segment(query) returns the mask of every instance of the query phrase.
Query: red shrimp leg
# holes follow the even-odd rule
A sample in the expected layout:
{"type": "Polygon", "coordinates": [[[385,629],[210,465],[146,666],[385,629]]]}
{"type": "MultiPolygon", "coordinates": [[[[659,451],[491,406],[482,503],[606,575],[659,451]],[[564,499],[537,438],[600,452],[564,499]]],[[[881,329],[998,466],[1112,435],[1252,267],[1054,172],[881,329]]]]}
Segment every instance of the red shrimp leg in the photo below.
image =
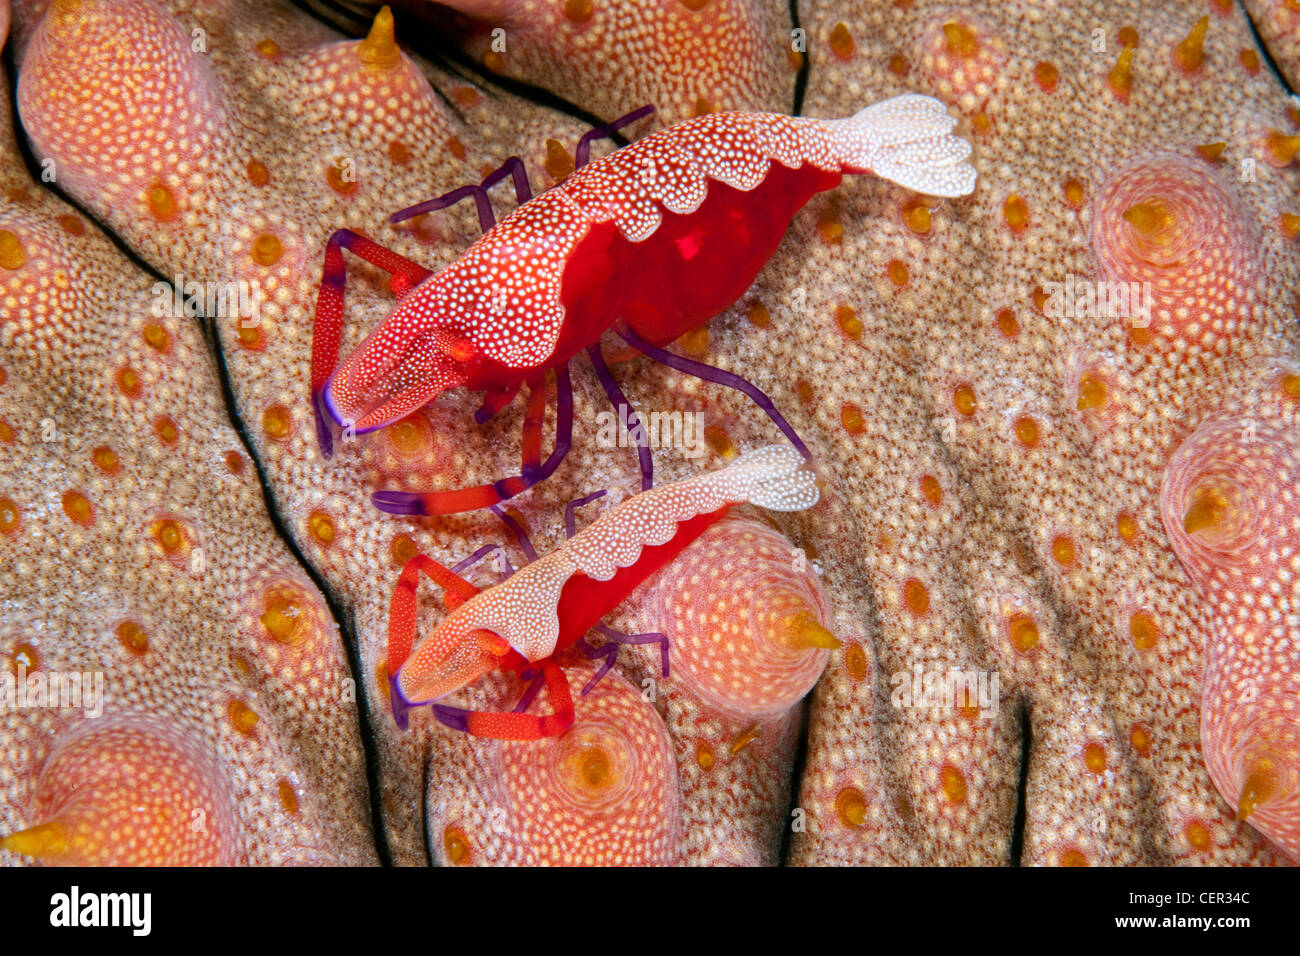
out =
{"type": "MultiPolygon", "coordinates": [[[[535,445],[526,438],[520,475],[501,479],[488,484],[451,491],[422,493],[381,490],[372,494],[372,501],[379,510],[398,515],[425,515],[450,514],[476,510],[498,504],[519,494],[550,476],[567,454],[572,441],[573,407],[571,382],[567,366],[556,368],[557,396],[557,426],[554,450],[544,463],[540,461],[540,440],[535,445]]],[[[544,385],[538,381],[535,392],[544,396],[544,385]]],[[[530,414],[535,405],[530,398],[530,414]]]]}
{"type": "Polygon", "coordinates": [[[424,574],[444,589],[444,603],[451,610],[478,593],[479,589],[457,574],[426,555],[418,554],[407,562],[402,571],[390,605],[388,655],[388,674],[394,676],[412,651],[417,621],[417,593],[420,573],[424,574]]]}
{"type": "Polygon", "coordinates": [[[337,230],[328,238],[314,319],[311,364],[311,389],[318,441],[323,455],[328,458],[332,454],[333,438],[330,417],[323,407],[324,389],[338,363],[344,305],[346,270],[342,252],[345,248],[391,275],[390,288],[400,297],[429,275],[430,271],[401,255],[351,230],[337,230]]]}
{"type": "Polygon", "coordinates": [[[432,708],[435,717],[446,726],[482,738],[525,741],[560,736],[574,724],[574,706],[567,678],[559,665],[549,660],[541,663],[553,714],[538,715],[515,712],[477,712],[435,703],[432,708]]]}

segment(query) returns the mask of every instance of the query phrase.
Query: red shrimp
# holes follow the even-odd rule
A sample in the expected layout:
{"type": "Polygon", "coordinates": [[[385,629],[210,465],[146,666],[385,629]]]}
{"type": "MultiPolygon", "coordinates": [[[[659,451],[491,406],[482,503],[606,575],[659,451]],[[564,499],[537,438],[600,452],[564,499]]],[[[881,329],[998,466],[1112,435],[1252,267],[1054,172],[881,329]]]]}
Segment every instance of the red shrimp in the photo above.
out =
{"type": "MultiPolygon", "coordinates": [[[[357,434],[382,428],[457,387],[486,392],[480,422],[506,405],[524,384],[530,388],[520,475],[473,488],[425,493],[378,491],[373,500],[381,510],[402,514],[444,514],[486,507],[511,497],[553,473],[570,446],[572,410],[568,361],[585,349],[614,404],[625,404],[598,348],[601,335],[611,329],[648,356],[750,394],[806,457],[810,453],[767,396],[740,377],[670,353],[661,347],[737,302],[777,247],[792,217],[815,193],[836,187],[844,173],[873,173],[920,192],[953,198],[973,191],[976,174],[967,141],[951,133],[955,120],[934,98],[911,94],[888,99],[841,120],[740,112],[712,113],[666,128],[588,164],[589,141],[651,111],[648,107],[586,135],[577,149],[575,174],[531,200],[522,164],[516,157],[483,181],[393,215],[395,222],[473,195],[486,228],[492,218],[485,188],[511,174],[523,203],[454,261],[436,274],[352,231],[340,230],[329,238],[317,306],[312,357],[312,387],[321,449],[328,456],[336,427],[357,434]],[[344,247],[388,272],[399,300],[393,310],[337,369],[343,311],[344,247]],[[542,462],[541,427],[547,403],[546,374],[555,371],[558,421],[554,452],[542,462]]],[[[643,488],[651,485],[649,448],[640,447],[643,488]]]]}
{"type": "MultiPolygon", "coordinates": [[[[574,721],[574,704],[557,655],[582,640],[589,657],[605,656],[605,662],[584,690],[584,694],[611,667],[619,644],[660,642],[665,677],[668,669],[667,637],[657,634],[627,636],[602,628],[613,644],[593,649],[583,636],[642,582],[669,561],[735,504],[747,502],[770,510],[795,511],[813,506],[820,497],[815,475],[792,446],[767,446],[743,454],[727,467],[634,495],[573,535],[570,510],[569,537],[558,549],[535,560],[493,587],[482,591],[425,555],[417,555],[403,569],[391,603],[388,654],[391,705],[399,726],[406,727],[409,708],[432,702],[435,717],[448,726],[479,736],[503,739],[534,739],[561,735],[574,721]],[[512,714],[471,712],[436,702],[497,669],[537,675],[535,683],[512,714]],[[416,644],[417,588],[421,572],[443,587],[450,612],[432,632],[416,644]],[[553,713],[542,715],[523,713],[544,679],[553,713]]],[[[825,642],[808,646],[839,646],[825,642]]]]}

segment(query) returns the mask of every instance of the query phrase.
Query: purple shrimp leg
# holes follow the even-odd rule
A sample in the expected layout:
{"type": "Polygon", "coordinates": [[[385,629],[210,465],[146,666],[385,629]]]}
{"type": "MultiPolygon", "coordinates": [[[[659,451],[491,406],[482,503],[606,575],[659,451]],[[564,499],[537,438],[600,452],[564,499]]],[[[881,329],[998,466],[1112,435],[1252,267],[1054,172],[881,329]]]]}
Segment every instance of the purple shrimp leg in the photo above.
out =
{"type": "Polygon", "coordinates": [[[503,576],[508,577],[514,574],[515,570],[507,555],[503,546],[498,543],[492,543],[484,546],[459,562],[450,569],[454,574],[461,575],[485,556],[494,551],[499,552],[499,560],[504,563],[506,569],[503,576]]]}
{"type": "Polygon", "coordinates": [[[525,529],[510,515],[498,505],[491,505],[490,509],[505,525],[515,538],[530,563],[537,560],[538,554],[525,529]]]}
{"type": "Polygon", "coordinates": [[[602,497],[608,493],[604,488],[586,496],[569,502],[566,506],[565,513],[565,526],[566,538],[572,538],[576,533],[576,526],[575,513],[576,509],[602,497]]]}
{"type": "Polygon", "coordinates": [[[813,456],[805,444],[768,396],[750,382],[733,373],[686,358],[656,347],[642,339],[629,328],[623,327],[615,330],[629,345],[656,361],[697,378],[726,386],[744,393],[758,405],[787,437],[805,459],[811,462],[813,456]]]}
{"type": "Polygon", "coordinates": [[[575,171],[582,168],[589,161],[591,145],[594,141],[611,136],[620,129],[642,118],[655,112],[655,107],[651,105],[646,105],[619,118],[610,123],[595,127],[585,133],[580,139],[575,151],[575,171]]]}
{"type": "Polygon", "coordinates": [[[598,343],[586,348],[598,378],[616,412],[626,409],[626,420],[628,432],[634,437],[637,446],[643,491],[653,487],[653,461],[649,447],[648,437],[635,411],[631,407],[605,362],[598,343]]]}
{"type": "Polygon", "coordinates": [[[544,672],[539,668],[527,668],[520,675],[520,679],[524,681],[530,681],[529,687],[513,710],[514,714],[525,712],[541,690],[545,677],[544,672]]]}
{"type": "Polygon", "coordinates": [[[400,210],[389,217],[389,222],[395,224],[428,212],[448,207],[467,197],[474,198],[482,232],[486,233],[497,223],[486,191],[508,175],[512,177],[518,202],[522,204],[532,198],[532,192],[522,160],[515,155],[505,161],[502,166],[484,178],[481,184],[468,184],[437,197],[400,210]]]}
{"type": "Polygon", "coordinates": [[[669,677],[669,643],[665,634],[658,632],[631,635],[618,631],[603,624],[597,624],[596,629],[611,642],[596,648],[584,638],[579,643],[588,658],[604,657],[605,661],[583,688],[580,696],[586,696],[612,667],[620,646],[656,643],[660,645],[663,677],[669,677]]]}

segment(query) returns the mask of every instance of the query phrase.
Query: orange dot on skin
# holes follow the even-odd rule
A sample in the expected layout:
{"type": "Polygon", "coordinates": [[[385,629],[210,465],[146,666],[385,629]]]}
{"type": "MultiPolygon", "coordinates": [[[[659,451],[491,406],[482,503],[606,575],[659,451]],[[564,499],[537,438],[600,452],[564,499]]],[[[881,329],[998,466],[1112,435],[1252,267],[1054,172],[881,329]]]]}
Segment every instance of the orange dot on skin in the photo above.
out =
{"type": "Polygon", "coordinates": [[[142,393],[142,383],[138,374],[131,367],[124,367],[115,374],[115,381],[120,391],[128,398],[138,398],[142,393]]]}
{"type": "Polygon", "coordinates": [[[1029,207],[1025,200],[1016,194],[1011,194],[1005,201],[1003,207],[1003,218],[1009,228],[1018,233],[1027,227],[1029,219],[1029,207]]]}
{"type": "Polygon", "coordinates": [[[902,261],[895,259],[888,263],[887,271],[890,281],[896,286],[901,288],[907,285],[910,278],[910,274],[908,268],[902,261]]]}
{"type": "Polygon", "coordinates": [[[388,144],[387,153],[389,157],[396,165],[403,166],[407,164],[411,160],[412,156],[410,149],[401,140],[395,139],[388,144]]]}
{"type": "Polygon", "coordinates": [[[1056,90],[1059,79],[1059,72],[1054,65],[1043,60],[1035,66],[1034,73],[1035,79],[1039,86],[1047,93],[1052,93],[1056,90]]]}
{"type": "Polygon", "coordinates": [[[1220,159],[1227,145],[1225,141],[1220,141],[1209,143],[1196,146],[1196,150],[1199,155],[1208,162],[1217,163],[1220,159]]]}
{"type": "Polygon", "coordinates": [[[1104,381],[1090,373],[1085,373],[1080,380],[1078,386],[1077,408],[1082,411],[1100,409],[1108,403],[1108,391],[1104,381]]]}
{"type": "Polygon", "coordinates": [[[336,537],[336,528],[333,518],[323,511],[318,510],[311,513],[308,520],[308,529],[312,536],[322,545],[330,545],[336,537]]]}
{"type": "Polygon", "coordinates": [[[448,139],[447,144],[447,148],[454,158],[459,160],[463,160],[467,157],[467,152],[465,147],[459,139],[453,137],[448,139]]]}
{"type": "Polygon", "coordinates": [[[284,644],[296,644],[302,641],[302,624],[305,619],[303,610],[293,594],[284,589],[275,589],[268,593],[265,598],[264,611],[259,620],[267,635],[274,641],[284,644]]]}
{"type": "Polygon", "coordinates": [[[701,358],[708,354],[711,343],[711,337],[707,328],[702,326],[685,333],[677,339],[677,344],[690,355],[701,358]]]}
{"type": "Polygon", "coordinates": [[[682,4],[688,9],[694,12],[698,12],[708,5],[709,0],[681,0],[682,4]]]}
{"type": "Polygon", "coordinates": [[[945,765],[941,768],[940,775],[941,787],[945,796],[951,803],[956,804],[965,803],[967,796],[967,784],[964,776],[960,770],[950,765],[945,765]]]}
{"type": "Polygon", "coordinates": [[[921,200],[914,198],[904,203],[902,210],[903,220],[908,229],[918,235],[925,235],[930,232],[932,221],[931,211],[921,200]]]}
{"type": "Polygon", "coordinates": [[[1073,207],[1077,208],[1082,205],[1085,195],[1085,189],[1082,183],[1076,179],[1067,179],[1063,185],[1063,191],[1066,202],[1073,207]]]}
{"type": "Polygon", "coordinates": [[[851,306],[841,305],[835,308],[835,319],[841,331],[848,337],[856,341],[862,338],[864,327],[856,312],[851,306]]]}
{"type": "Polygon", "coordinates": [[[159,324],[149,323],[144,328],[142,333],[146,343],[150,347],[160,352],[165,352],[169,349],[171,338],[167,330],[159,324]]]}
{"type": "Polygon", "coordinates": [[[293,418],[288,409],[282,405],[274,405],[265,410],[262,417],[263,432],[270,440],[283,441],[291,435],[293,430],[293,418]]]}
{"type": "Polygon", "coordinates": [[[147,634],[139,624],[133,621],[123,621],[117,625],[115,632],[120,644],[129,652],[136,655],[142,655],[147,652],[149,647],[147,634]]]}
{"type": "Polygon", "coordinates": [[[446,858],[452,865],[463,865],[468,863],[471,855],[469,839],[460,827],[449,827],[444,830],[443,845],[446,858]]]}
{"type": "Polygon", "coordinates": [[[164,519],[155,523],[153,531],[154,536],[166,553],[174,553],[180,550],[185,542],[185,535],[180,523],[173,519],[164,519]]]}
{"type": "Polygon", "coordinates": [[[92,451],[92,461],[99,470],[107,475],[116,475],[120,470],[120,460],[117,454],[110,448],[106,446],[99,446],[92,451]]]}
{"type": "Polygon", "coordinates": [[[1133,87],[1132,64],[1134,46],[1125,46],[1119,57],[1115,67],[1111,70],[1108,76],[1108,83],[1115,96],[1122,101],[1127,101],[1133,87]]]}
{"type": "Polygon", "coordinates": [[[908,72],[910,68],[910,63],[906,57],[898,53],[894,53],[890,58],[888,62],[888,69],[898,77],[904,77],[908,72]]]}
{"type": "Polygon", "coordinates": [[[228,471],[233,475],[242,475],[245,465],[245,457],[236,451],[229,451],[225,453],[224,460],[228,471]]]}
{"type": "Polygon", "coordinates": [[[1139,35],[1135,28],[1127,26],[1120,29],[1118,33],[1118,38],[1122,47],[1129,47],[1136,48],[1139,44],[1139,35]]]}
{"type": "Polygon", "coordinates": [[[85,527],[90,527],[94,519],[94,511],[88,499],[79,491],[69,490],[62,495],[62,507],[67,517],[75,523],[85,527]]]}
{"type": "Polygon", "coordinates": [[[1239,61],[1249,74],[1253,76],[1259,74],[1261,67],[1261,62],[1257,53],[1254,49],[1247,48],[1240,50],[1239,57],[1239,61]]]}
{"type": "Polygon", "coordinates": [[[272,233],[264,233],[257,236],[251,247],[251,255],[255,262],[263,266],[269,267],[275,264],[282,258],[284,250],[281,240],[272,233]]]}
{"type": "Polygon", "coordinates": [[[803,405],[810,405],[814,402],[816,395],[814,388],[809,382],[803,379],[798,379],[795,383],[795,391],[798,398],[803,405]]]}
{"type": "Polygon", "coordinates": [[[15,441],[15,432],[12,426],[6,421],[0,419],[0,443],[11,444],[15,441]]]}
{"type": "Polygon", "coordinates": [[[77,216],[70,214],[64,214],[59,216],[57,220],[66,233],[72,236],[81,236],[85,234],[86,230],[84,222],[77,216]]]}
{"type": "Polygon", "coordinates": [[[146,191],[146,199],[150,210],[154,217],[160,221],[169,221],[176,217],[177,211],[177,203],[174,195],[170,188],[160,182],[156,182],[146,191]]]}
{"type": "Polygon", "coordinates": [[[1279,218],[1281,230],[1283,235],[1290,239],[1300,235],[1300,215],[1289,213],[1281,213],[1279,218]]]}
{"type": "Polygon", "coordinates": [[[592,0],[566,0],[564,7],[565,17],[576,23],[583,23],[590,19],[594,11],[592,0]]]}
{"type": "Polygon", "coordinates": [[[354,195],[358,188],[358,184],[355,173],[351,165],[343,159],[327,167],[326,172],[326,182],[332,190],[342,196],[348,197],[354,195]]]}
{"type": "Polygon", "coordinates": [[[924,497],[931,505],[936,506],[941,505],[943,497],[941,484],[935,476],[927,474],[921,477],[920,482],[921,491],[924,497]]]}
{"type": "Polygon", "coordinates": [[[280,46],[273,40],[269,38],[264,38],[255,45],[255,50],[263,57],[267,59],[274,59],[280,54],[280,46]]]}
{"type": "Polygon", "coordinates": [[[545,166],[551,177],[557,181],[564,179],[574,170],[574,159],[565,148],[557,139],[547,139],[545,146],[547,151],[545,166]]]}
{"type": "Polygon", "coordinates": [[[841,421],[845,430],[851,434],[862,434],[865,430],[865,419],[861,409],[855,404],[845,404],[841,410],[841,421]]]}
{"type": "Polygon", "coordinates": [[[250,160],[246,166],[246,174],[249,181],[256,186],[266,186],[270,181],[270,174],[268,169],[262,162],[255,160],[250,160]]]}
{"type": "Polygon", "coordinates": [[[16,673],[19,667],[29,672],[39,669],[41,660],[39,653],[31,644],[24,642],[15,645],[10,655],[9,664],[9,671],[16,673]]]}
{"type": "Polygon", "coordinates": [[[299,810],[299,799],[296,791],[291,782],[285,779],[280,779],[277,784],[277,789],[279,798],[283,807],[287,813],[296,814],[299,810]]]}
{"type": "Polygon", "coordinates": [[[761,731],[759,725],[751,725],[738,733],[729,746],[730,753],[734,755],[738,754],[749,747],[750,744],[760,736],[761,731]]]}
{"type": "Polygon", "coordinates": [[[769,311],[765,305],[760,302],[756,302],[746,311],[747,318],[750,323],[759,328],[767,328],[771,326],[771,316],[769,311]]]}
{"type": "Polygon", "coordinates": [[[1127,513],[1120,513],[1116,519],[1117,530],[1123,540],[1131,544],[1136,539],[1138,532],[1138,525],[1136,519],[1131,515],[1127,513]]]}
{"type": "Polygon", "coordinates": [[[1035,649],[1039,642],[1039,630],[1034,620],[1027,615],[1017,613],[1012,616],[1008,623],[1008,634],[1014,648],[1021,653],[1027,653],[1035,649]]]}
{"type": "Polygon", "coordinates": [[[705,429],[704,437],[707,445],[725,460],[733,460],[738,454],[738,449],[728,434],[720,426],[708,425],[705,429]]]}
{"type": "Polygon", "coordinates": [[[1191,29],[1188,35],[1174,48],[1174,60],[1177,66],[1183,70],[1190,73],[1198,70],[1204,62],[1204,40],[1208,29],[1209,19],[1208,15],[1198,20],[1191,29]]]}
{"type": "Polygon", "coordinates": [[[849,60],[855,52],[855,41],[846,24],[840,21],[832,30],[829,41],[831,49],[835,56],[843,60],[849,60]]]}
{"type": "Polygon", "coordinates": [[[856,682],[860,682],[866,679],[868,662],[866,652],[860,644],[854,643],[846,645],[844,652],[844,667],[849,677],[856,682]]]}
{"type": "Polygon", "coordinates": [[[1014,421],[1014,429],[1017,439],[1023,446],[1031,448],[1036,446],[1040,439],[1040,428],[1036,420],[1029,416],[1021,416],[1014,421]]]}
{"type": "Polygon", "coordinates": [[[1201,820],[1192,820],[1184,827],[1184,835],[1189,847],[1198,852],[1203,852],[1211,847],[1211,835],[1209,830],[1201,820]]]}
{"type": "Polygon", "coordinates": [[[252,735],[259,721],[259,716],[254,710],[241,700],[236,699],[229,702],[227,710],[231,724],[236,731],[243,735],[252,735]]]}
{"type": "Polygon", "coordinates": [[[418,549],[413,539],[405,533],[399,533],[393,537],[390,543],[390,558],[395,567],[403,567],[418,554],[418,549]]]}
{"type": "Polygon", "coordinates": [[[955,56],[966,58],[974,56],[978,50],[978,44],[972,30],[965,25],[954,20],[946,22],[942,27],[948,52],[955,56]]]}
{"type": "Polygon", "coordinates": [[[1013,311],[1007,307],[998,311],[995,318],[996,323],[1000,333],[1007,338],[1014,339],[1019,335],[1020,329],[1020,325],[1013,311]]]}
{"type": "Polygon", "coordinates": [[[1266,142],[1266,148],[1265,159],[1272,165],[1278,168],[1283,168],[1291,164],[1300,145],[1300,136],[1290,136],[1280,130],[1270,130],[1266,142]]]}
{"type": "Polygon", "coordinates": [[[1130,635],[1136,648],[1143,651],[1150,650],[1155,647],[1159,639],[1159,629],[1153,616],[1145,610],[1137,610],[1131,616],[1129,622],[1130,635]]]}
{"type": "Polygon", "coordinates": [[[842,825],[851,828],[857,828],[865,825],[867,814],[867,804],[865,796],[859,789],[852,787],[846,787],[837,794],[835,802],[836,814],[842,825]]]}
{"type": "Polygon", "coordinates": [[[953,394],[953,403],[956,410],[963,416],[972,416],[977,408],[976,396],[971,386],[963,384],[956,387],[953,394]]]}
{"type": "Polygon", "coordinates": [[[154,429],[159,438],[166,444],[173,445],[177,442],[179,435],[178,427],[172,418],[168,415],[158,416],[154,423],[154,429]]]}
{"type": "Polygon", "coordinates": [[[1135,724],[1131,726],[1130,737],[1130,742],[1135,752],[1142,756],[1146,756],[1149,753],[1152,741],[1149,729],[1144,724],[1135,724]]]}
{"type": "Polygon", "coordinates": [[[20,512],[16,503],[10,497],[0,497],[0,533],[11,533],[16,531],[20,523],[20,512]]]}
{"type": "Polygon", "coordinates": [[[1075,547],[1072,539],[1065,535],[1061,535],[1054,538],[1051,545],[1051,552],[1054,560],[1060,567],[1068,567],[1074,565],[1076,554],[1075,547]]]}
{"type": "Polygon", "coordinates": [[[1089,865],[1088,857],[1079,850],[1071,848],[1061,853],[1060,860],[1060,865],[1064,867],[1085,867],[1089,865]]]}
{"type": "Polygon", "coordinates": [[[704,741],[698,741],[696,749],[696,761],[698,766],[703,770],[707,772],[715,766],[716,758],[713,747],[708,743],[704,741]]]}
{"type": "Polygon", "coordinates": [[[927,613],[930,605],[930,596],[924,584],[915,578],[910,578],[905,581],[903,588],[903,596],[905,605],[914,616],[921,616],[927,613]]]}
{"type": "Polygon", "coordinates": [[[1300,374],[1294,373],[1285,373],[1278,379],[1278,387],[1284,397],[1294,401],[1300,401],[1300,374]]]}
{"type": "Polygon", "coordinates": [[[843,226],[833,217],[829,216],[820,220],[818,224],[819,235],[824,243],[831,245],[838,245],[842,240],[844,232],[843,226]]]}
{"type": "Polygon", "coordinates": [[[1086,767],[1091,773],[1102,774],[1106,768],[1107,761],[1105,747],[1092,741],[1083,748],[1083,760],[1086,767]]]}
{"type": "Polygon", "coordinates": [[[252,350],[261,350],[265,345],[265,335],[261,326],[245,326],[241,324],[237,332],[237,338],[241,347],[252,350]]]}

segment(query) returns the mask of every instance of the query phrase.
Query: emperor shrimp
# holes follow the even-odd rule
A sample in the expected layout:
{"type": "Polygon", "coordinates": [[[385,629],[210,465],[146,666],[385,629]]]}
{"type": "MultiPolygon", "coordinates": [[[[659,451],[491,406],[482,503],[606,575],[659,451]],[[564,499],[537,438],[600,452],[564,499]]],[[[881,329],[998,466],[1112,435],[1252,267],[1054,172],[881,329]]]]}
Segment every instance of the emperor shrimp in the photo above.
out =
{"type": "MultiPolygon", "coordinates": [[[[837,120],[742,112],[711,113],[664,129],[588,164],[591,143],[652,112],[648,106],[584,135],[576,148],[574,174],[533,199],[522,162],[515,156],[477,185],[470,185],[391,215],[393,223],[473,197],[485,234],[454,262],[435,273],[355,232],[339,229],[327,242],[313,335],[311,384],[320,449],[328,457],[340,427],[349,435],[381,429],[456,387],[485,392],[480,424],[508,404],[526,384],[530,395],[524,423],[520,474],[475,487],[433,492],[377,491],[372,500],[384,512],[413,515],[447,514],[487,507],[512,497],[553,474],[570,447],[572,427],[571,359],[584,350],[614,405],[627,404],[600,351],[600,336],[611,329],[635,350],[689,374],[743,391],[757,403],[807,459],[809,450],[766,395],[739,376],[672,353],[662,347],[731,306],[741,297],[776,249],[795,214],[814,194],[838,186],[843,175],[870,172],[922,193],[952,198],[972,192],[976,175],[967,141],[951,133],[956,120],[933,98],[908,93],[837,120]],[[345,281],[344,248],[386,271],[398,300],[392,312],[339,364],[345,281]],[[522,205],[495,224],[486,190],[510,176],[522,205]],[[557,422],[553,451],[543,462],[541,436],[551,371],[555,377],[557,422]]],[[[643,489],[653,485],[649,448],[638,447],[643,489]]]]}
{"type": "MultiPolygon", "coordinates": [[[[604,662],[585,689],[584,694],[612,667],[620,643],[660,643],[664,677],[669,665],[667,639],[663,634],[626,635],[601,627],[610,643],[598,648],[586,643],[585,636],[635,588],[677,555],[736,504],[749,503],[773,511],[796,511],[814,506],[820,497],[815,475],[794,448],[784,444],[745,452],[727,467],[633,495],[574,535],[572,509],[599,497],[603,491],[571,504],[565,521],[569,536],[556,550],[535,559],[497,585],[482,591],[423,553],[410,560],[403,569],[391,603],[388,654],[390,699],[398,726],[407,727],[409,708],[432,702],[434,716],[445,725],[482,737],[523,740],[559,736],[574,723],[574,702],[556,654],[579,643],[589,658],[604,657],[604,662]],[[511,713],[472,712],[437,702],[497,669],[518,672],[533,685],[511,713]],[[444,588],[449,614],[426,636],[416,643],[417,587],[422,573],[444,588]],[[523,713],[545,682],[552,714],[523,713]]],[[[808,647],[839,646],[825,630],[814,626],[808,647]]]]}

